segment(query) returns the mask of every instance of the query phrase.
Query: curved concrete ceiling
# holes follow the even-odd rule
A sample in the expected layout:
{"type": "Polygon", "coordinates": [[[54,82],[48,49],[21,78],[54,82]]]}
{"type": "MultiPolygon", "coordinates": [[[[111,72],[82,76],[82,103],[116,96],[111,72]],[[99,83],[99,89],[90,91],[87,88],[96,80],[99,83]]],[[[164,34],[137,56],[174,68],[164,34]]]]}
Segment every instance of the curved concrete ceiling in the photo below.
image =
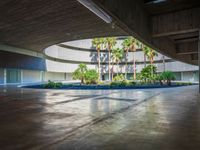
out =
{"type": "Polygon", "coordinates": [[[115,36],[126,35],[128,34],[118,27],[112,28],[111,24],[106,23],[85,7],[75,0],[22,0],[18,1],[14,0],[6,0],[4,1],[0,1],[0,43],[28,49],[33,50],[40,51],[49,46],[60,43],[73,40],[80,39],[84,39],[93,37],[110,36],[115,36]]]}
{"type": "Polygon", "coordinates": [[[33,50],[40,51],[49,46],[60,43],[72,40],[106,36],[111,36],[132,35],[152,47],[158,50],[162,53],[178,60],[193,64],[197,64],[198,54],[197,48],[200,24],[200,0],[176,0],[178,1],[169,0],[159,3],[146,3],[146,1],[134,0],[128,0],[124,1],[120,0],[91,0],[94,2],[111,16],[115,25],[114,29],[112,24],[107,24],[93,13],[77,1],[73,0],[22,0],[18,1],[14,0],[5,0],[0,2],[0,15],[1,19],[0,26],[0,43],[33,50]]]}

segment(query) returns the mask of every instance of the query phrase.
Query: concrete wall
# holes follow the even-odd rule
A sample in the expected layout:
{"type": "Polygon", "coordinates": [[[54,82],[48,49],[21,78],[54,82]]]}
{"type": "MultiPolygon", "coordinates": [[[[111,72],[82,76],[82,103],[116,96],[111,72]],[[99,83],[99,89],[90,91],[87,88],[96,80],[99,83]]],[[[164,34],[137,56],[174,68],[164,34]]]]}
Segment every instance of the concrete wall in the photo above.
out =
{"type": "Polygon", "coordinates": [[[45,72],[44,75],[44,81],[52,80],[53,81],[60,81],[65,80],[65,73],[61,73],[49,72],[45,72]]]}
{"type": "MultiPolygon", "coordinates": [[[[53,58],[55,58],[63,60],[72,61],[75,63],[81,63],[79,62],[87,63],[96,62],[97,64],[97,54],[96,50],[91,50],[85,51],[81,50],[77,50],[66,48],[60,47],[55,45],[50,47],[46,49],[45,50],[45,54],[53,58]]],[[[144,62],[144,53],[141,51],[137,51],[139,52],[130,52],[128,53],[127,62],[133,62],[133,59],[134,57],[137,62],[144,62]]],[[[108,55],[107,51],[102,51],[101,54],[101,62],[108,62],[108,55]]],[[[155,61],[161,61],[163,56],[164,55],[158,54],[159,55],[154,58],[155,61]]],[[[166,60],[168,60],[171,58],[165,57],[166,60]]],[[[122,61],[125,62],[125,59],[122,61]]],[[[147,60],[148,62],[148,59],[147,60]]]]}
{"type": "Polygon", "coordinates": [[[0,84],[3,84],[4,82],[4,69],[0,69],[0,84]]]}
{"type": "Polygon", "coordinates": [[[198,72],[183,72],[181,73],[182,75],[182,79],[180,80],[184,81],[195,82],[199,81],[198,74],[198,72]]]}
{"type": "Polygon", "coordinates": [[[46,67],[45,60],[41,58],[27,55],[16,53],[9,52],[5,51],[2,51],[0,48],[0,67],[3,68],[23,69],[32,70],[46,70],[46,67]]]}
{"type": "Polygon", "coordinates": [[[40,71],[27,70],[23,70],[22,73],[22,82],[25,83],[40,82],[42,81],[41,76],[42,72],[40,71]]]}

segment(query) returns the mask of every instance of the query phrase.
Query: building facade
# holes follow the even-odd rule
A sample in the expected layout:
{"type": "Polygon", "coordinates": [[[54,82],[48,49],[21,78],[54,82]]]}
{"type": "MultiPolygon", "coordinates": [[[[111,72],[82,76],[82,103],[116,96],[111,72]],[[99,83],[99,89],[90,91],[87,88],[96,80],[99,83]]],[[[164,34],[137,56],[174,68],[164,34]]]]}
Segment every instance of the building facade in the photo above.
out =
{"type": "MultiPolygon", "coordinates": [[[[97,54],[96,50],[92,46],[90,39],[83,40],[73,41],[51,46],[47,48],[41,53],[24,49],[17,48],[10,46],[4,45],[0,45],[0,84],[20,84],[31,83],[44,82],[49,80],[58,81],[72,81],[72,74],[77,67],[81,63],[85,63],[89,68],[93,69],[97,69],[97,54]]],[[[161,72],[165,70],[169,70],[173,72],[176,76],[176,80],[180,81],[193,82],[198,82],[198,67],[173,60],[170,58],[161,54],[157,55],[154,60],[154,65],[158,68],[157,72],[161,72]]],[[[149,61],[141,50],[138,48],[136,52],[129,52],[127,57],[122,60],[118,65],[114,64],[114,71],[115,75],[118,72],[124,74],[127,72],[127,77],[132,79],[133,73],[133,66],[134,60],[136,65],[136,71],[140,72],[144,66],[148,65],[149,61]],[[127,60],[127,67],[125,67],[125,63],[127,60]]],[[[101,50],[101,77],[104,81],[108,79],[108,52],[105,50],[101,50]]],[[[117,43],[116,47],[121,47],[122,42],[125,37],[120,37],[117,39],[117,43]]]]}

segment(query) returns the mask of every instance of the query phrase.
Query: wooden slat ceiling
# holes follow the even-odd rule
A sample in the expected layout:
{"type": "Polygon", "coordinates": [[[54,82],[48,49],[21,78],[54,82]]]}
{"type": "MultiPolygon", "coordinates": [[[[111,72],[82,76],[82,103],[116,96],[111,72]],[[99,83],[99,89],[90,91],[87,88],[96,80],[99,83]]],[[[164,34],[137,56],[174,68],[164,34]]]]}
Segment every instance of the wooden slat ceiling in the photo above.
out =
{"type": "Polygon", "coordinates": [[[155,0],[144,0],[144,3],[145,7],[151,15],[156,15],[166,13],[188,9],[196,7],[199,7],[200,5],[200,0],[168,0],[162,1],[159,3],[147,3],[150,1],[157,1],[155,0]]]}

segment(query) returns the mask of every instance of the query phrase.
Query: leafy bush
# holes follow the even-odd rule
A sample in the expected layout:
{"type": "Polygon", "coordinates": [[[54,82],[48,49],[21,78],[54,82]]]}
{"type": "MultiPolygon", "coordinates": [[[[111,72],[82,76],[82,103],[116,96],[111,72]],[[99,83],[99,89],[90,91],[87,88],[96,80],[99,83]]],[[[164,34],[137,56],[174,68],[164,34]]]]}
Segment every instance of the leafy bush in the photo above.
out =
{"type": "Polygon", "coordinates": [[[122,80],[124,81],[115,81],[111,82],[111,84],[110,85],[114,87],[126,87],[135,86],[136,84],[136,82],[131,82],[127,80],[122,80]]]}
{"type": "Polygon", "coordinates": [[[85,73],[84,77],[86,84],[96,84],[98,80],[98,74],[96,70],[92,69],[91,70],[87,70],[85,73]]]}
{"type": "Polygon", "coordinates": [[[157,67],[153,65],[149,65],[145,67],[141,70],[141,72],[138,76],[138,80],[140,80],[144,82],[150,82],[154,81],[156,77],[155,76],[157,69],[157,67]]]}
{"type": "Polygon", "coordinates": [[[81,80],[81,84],[82,83],[86,82],[84,81],[85,77],[85,74],[87,70],[88,70],[86,65],[84,64],[80,64],[77,69],[73,72],[73,79],[76,80],[78,79],[81,80]]]}
{"type": "Polygon", "coordinates": [[[121,82],[117,81],[114,81],[110,83],[110,86],[116,87],[120,87],[121,86],[121,82]]]}
{"type": "Polygon", "coordinates": [[[54,82],[49,80],[47,84],[44,85],[44,88],[60,88],[64,85],[60,82],[54,82]]]}
{"type": "Polygon", "coordinates": [[[121,81],[125,80],[125,78],[123,74],[119,75],[118,75],[113,78],[113,81],[121,81]]]}
{"type": "Polygon", "coordinates": [[[165,71],[161,73],[160,76],[161,79],[167,82],[167,85],[171,86],[169,85],[171,85],[171,81],[174,80],[175,80],[175,76],[173,72],[169,71],[165,71]]]}

